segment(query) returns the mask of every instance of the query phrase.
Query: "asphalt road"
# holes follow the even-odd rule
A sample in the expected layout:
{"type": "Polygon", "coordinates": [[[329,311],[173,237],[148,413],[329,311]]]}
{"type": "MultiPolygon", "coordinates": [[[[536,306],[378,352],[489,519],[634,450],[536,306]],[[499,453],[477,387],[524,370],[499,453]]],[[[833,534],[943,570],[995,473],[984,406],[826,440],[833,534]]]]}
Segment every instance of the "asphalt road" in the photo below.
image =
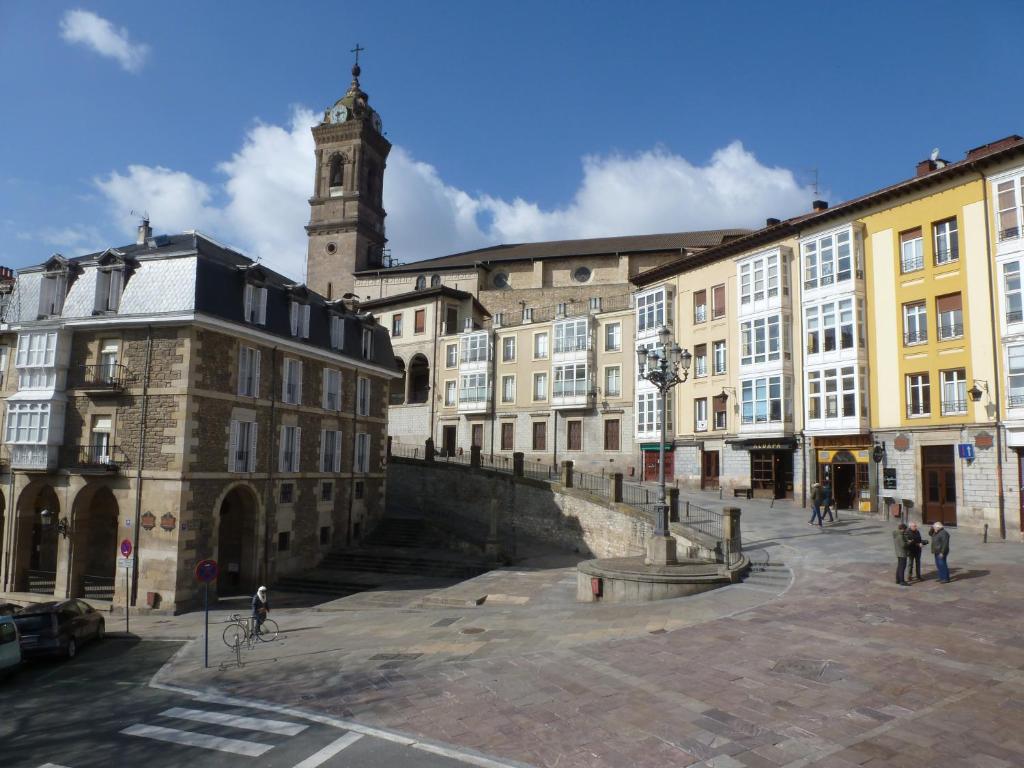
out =
{"type": "MultiPolygon", "coordinates": [[[[179,647],[179,643],[110,638],[84,647],[74,660],[32,662],[0,685],[0,763],[6,768],[84,768],[115,765],[150,768],[186,766],[190,768],[249,766],[299,768],[354,766],[400,768],[454,768],[468,765],[464,760],[433,754],[418,747],[261,708],[195,698],[182,693],[150,688],[147,681],[179,647]]],[[[469,759],[471,763],[486,765],[488,761],[469,759]]]]}

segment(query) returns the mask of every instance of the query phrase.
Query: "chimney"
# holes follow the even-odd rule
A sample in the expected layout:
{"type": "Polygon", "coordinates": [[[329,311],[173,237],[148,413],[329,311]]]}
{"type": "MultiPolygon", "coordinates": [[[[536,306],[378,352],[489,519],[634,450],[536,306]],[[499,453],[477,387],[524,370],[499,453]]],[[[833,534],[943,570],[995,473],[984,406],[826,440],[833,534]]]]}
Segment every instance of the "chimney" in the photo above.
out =
{"type": "Polygon", "coordinates": [[[139,225],[136,244],[139,245],[144,245],[148,239],[152,236],[152,231],[148,217],[142,219],[139,225]]]}
{"type": "Polygon", "coordinates": [[[935,170],[940,167],[936,161],[931,159],[927,159],[919,162],[916,166],[916,177],[920,177],[935,170]]]}
{"type": "Polygon", "coordinates": [[[781,223],[781,219],[771,217],[766,219],[766,227],[770,227],[781,223]]]}
{"type": "Polygon", "coordinates": [[[812,208],[814,212],[820,212],[828,209],[829,205],[827,201],[821,200],[814,200],[812,203],[812,208]]]}

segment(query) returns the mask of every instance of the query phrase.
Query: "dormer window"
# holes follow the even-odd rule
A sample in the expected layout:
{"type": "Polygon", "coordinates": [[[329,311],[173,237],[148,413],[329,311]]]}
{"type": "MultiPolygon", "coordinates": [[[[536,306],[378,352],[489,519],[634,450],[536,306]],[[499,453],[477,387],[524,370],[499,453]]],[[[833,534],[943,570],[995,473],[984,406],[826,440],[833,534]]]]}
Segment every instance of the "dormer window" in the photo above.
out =
{"type": "Polygon", "coordinates": [[[123,268],[97,269],[95,305],[94,310],[96,314],[117,312],[124,285],[125,272],[123,268]]]}
{"type": "Polygon", "coordinates": [[[425,275],[421,275],[416,278],[415,283],[415,290],[424,290],[427,284],[425,275]]]}
{"type": "Polygon", "coordinates": [[[61,314],[67,290],[67,271],[58,271],[45,273],[41,281],[40,292],[39,317],[53,317],[61,314]]]}
{"type": "Polygon", "coordinates": [[[363,359],[372,359],[373,351],[373,333],[371,329],[364,328],[362,334],[362,355],[363,359]]]}
{"type": "Polygon", "coordinates": [[[301,303],[293,300],[290,304],[290,328],[293,337],[308,338],[309,334],[310,305],[301,303]]]}
{"type": "Polygon", "coordinates": [[[243,320],[251,324],[262,325],[266,325],[266,311],[267,289],[253,284],[246,284],[244,290],[243,320]]]}
{"type": "Polygon", "coordinates": [[[331,314],[330,319],[330,343],[332,347],[337,350],[342,350],[344,346],[344,319],[340,316],[331,314]]]}

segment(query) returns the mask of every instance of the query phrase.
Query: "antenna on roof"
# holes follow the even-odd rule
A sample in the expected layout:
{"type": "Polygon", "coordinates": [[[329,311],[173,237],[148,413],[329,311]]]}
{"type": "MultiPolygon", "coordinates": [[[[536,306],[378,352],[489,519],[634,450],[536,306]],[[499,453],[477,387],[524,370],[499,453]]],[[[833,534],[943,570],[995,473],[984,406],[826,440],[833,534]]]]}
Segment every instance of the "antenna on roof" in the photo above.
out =
{"type": "Polygon", "coordinates": [[[812,179],[811,185],[813,189],[814,196],[817,197],[819,193],[819,171],[816,167],[814,168],[806,169],[806,172],[810,174],[812,179]]]}
{"type": "Polygon", "coordinates": [[[938,160],[940,155],[940,149],[936,146],[932,151],[930,155],[930,159],[933,163],[938,160]]]}

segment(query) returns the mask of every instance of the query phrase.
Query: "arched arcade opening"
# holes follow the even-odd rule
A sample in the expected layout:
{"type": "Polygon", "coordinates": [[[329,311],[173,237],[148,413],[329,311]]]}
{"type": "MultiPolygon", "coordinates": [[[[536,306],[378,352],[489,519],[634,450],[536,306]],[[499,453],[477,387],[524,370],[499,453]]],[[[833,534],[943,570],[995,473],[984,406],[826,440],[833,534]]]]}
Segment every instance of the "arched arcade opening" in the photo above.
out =
{"type": "Polygon", "coordinates": [[[225,496],[218,508],[217,549],[216,556],[220,569],[217,585],[218,596],[254,593],[259,585],[255,583],[259,573],[257,553],[257,532],[259,524],[259,509],[257,497],[251,487],[241,485],[233,487],[225,496]]]}

